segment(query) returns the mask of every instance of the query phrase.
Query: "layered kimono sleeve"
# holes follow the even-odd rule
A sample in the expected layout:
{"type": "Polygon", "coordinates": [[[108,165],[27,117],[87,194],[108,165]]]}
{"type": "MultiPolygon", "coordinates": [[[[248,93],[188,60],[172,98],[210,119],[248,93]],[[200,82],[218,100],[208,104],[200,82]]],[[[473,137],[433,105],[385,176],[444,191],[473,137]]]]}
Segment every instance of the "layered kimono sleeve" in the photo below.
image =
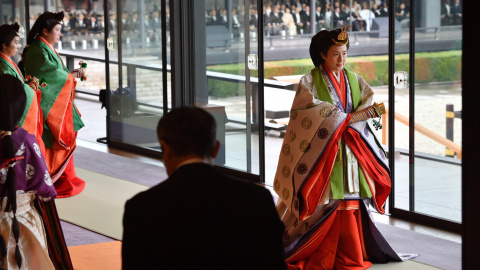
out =
{"type": "MultiPolygon", "coordinates": [[[[344,137],[347,144],[353,153],[363,174],[362,174],[369,188],[375,207],[381,214],[385,213],[384,205],[390,192],[391,188],[390,172],[388,165],[385,151],[368,124],[369,119],[349,124],[344,133],[344,137]]],[[[358,79],[359,88],[361,92],[362,101],[355,111],[360,111],[373,104],[373,91],[361,76],[356,75],[358,79]]]]}
{"type": "Polygon", "coordinates": [[[0,59],[0,74],[8,74],[13,76],[20,80],[23,84],[24,89],[27,97],[25,109],[21,119],[18,125],[21,126],[31,134],[35,135],[40,144],[43,152],[44,150],[43,141],[41,141],[41,135],[43,131],[42,123],[43,121],[42,116],[41,109],[39,105],[39,100],[41,97],[41,93],[36,93],[29,85],[24,83],[23,78],[12,66],[3,59],[0,59]]]}
{"type": "Polygon", "coordinates": [[[73,103],[73,97],[76,84],[76,80],[63,66],[63,64],[56,54],[49,48],[36,41],[30,45],[25,53],[25,68],[28,75],[34,76],[40,79],[44,78],[47,82],[47,86],[42,88],[41,103],[41,108],[43,112],[44,129],[43,138],[46,147],[51,148],[58,147],[69,150],[73,145],[76,137],[74,133],[84,125],[80,118],[80,115],[73,103]]]}
{"type": "Polygon", "coordinates": [[[313,84],[312,76],[309,74],[301,78],[290,112],[290,119],[282,146],[274,182],[274,189],[289,210],[302,220],[311,215],[324,195],[329,193],[327,188],[329,177],[338,148],[337,143],[349,120],[349,115],[342,112],[330,103],[318,99],[313,84]]]}
{"type": "Polygon", "coordinates": [[[355,111],[359,111],[364,109],[373,104],[373,97],[374,93],[370,86],[366,83],[364,79],[356,74],[355,74],[357,78],[359,86],[361,93],[361,102],[358,106],[355,111]]]}
{"type": "Polygon", "coordinates": [[[17,72],[13,69],[10,66],[5,60],[1,59],[0,60],[0,75],[4,74],[8,74],[14,76],[14,77],[18,77],[17,72]]]}

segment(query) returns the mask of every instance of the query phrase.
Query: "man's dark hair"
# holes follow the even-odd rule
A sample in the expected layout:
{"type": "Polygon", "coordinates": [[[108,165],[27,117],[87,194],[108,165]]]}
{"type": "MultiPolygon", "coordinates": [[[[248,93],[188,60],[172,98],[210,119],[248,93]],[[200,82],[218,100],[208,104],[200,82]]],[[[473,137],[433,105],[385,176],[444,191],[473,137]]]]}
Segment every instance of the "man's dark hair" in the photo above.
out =
{"type": "MultiPolygon", "coordinates": [[[[315,67],[317,67],[324,62],[324,60],[321,55],[322,53],[326,56],[330,48],[335,44],[333,40],[338,41],[337,37],[341,33],[341,29],[334,29],[332,30],[322,30],[312,37],[309,50],[312,61],[315,67]]],[[[349,41],[346,45],[348,51],[349,47],[349,41]]]]}
{"type": "Polygon", "coordinates": [[[171,148],[174,154],[178,156],[195,155],[205,157],[209,157],[211,156],[216,143],[216,122],[212,115],[200,108],[196,107],[182,107],[173,109],[161,118],[157,127],[157,133],[159,141],[164,140],[171,148]]]}

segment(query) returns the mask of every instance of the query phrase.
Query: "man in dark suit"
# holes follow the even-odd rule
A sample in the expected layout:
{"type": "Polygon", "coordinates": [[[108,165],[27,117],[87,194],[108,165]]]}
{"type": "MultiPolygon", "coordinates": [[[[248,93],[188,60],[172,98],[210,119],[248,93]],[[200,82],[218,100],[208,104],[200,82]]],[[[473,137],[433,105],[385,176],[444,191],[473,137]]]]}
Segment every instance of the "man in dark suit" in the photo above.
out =
{"type": "Polygon", "coordinates": [[[277,214],[270,192],[258,185],[231,179],[217,171],[213,166],[213,160],[219,151],[219,143],[216,139],[216,126],[214,118],[207,112],[195,107],[182,107],[171,111],[160,120],[157,129],[157,133],[163,152],[163,159],[169,178],[156,186],[135,196],[126,202],[123,222],[124,230],[123,234],[122,259],[123,269],[286,269],[283,251],[282,236],[284,227],[277,214]]]}
{"type": "Polygon", "coordinates": [[[325,18],[324,14],[322,11],[321,6],[317,6],[316,9],[315,15],[316,27],[316,31],[318,32],[324,29],[326,29],[325,18]]]}
{"type": "Polygon", "coordinates": [[[96,35],[102,33],[103,29],[99,26],[96,15],[92,15],[88,21],[88,27],[87,25],[88,32],[89,34],[96,35]]]}
{"type": "Polygon", "coordinates": [[[73,20],[73,22],[71,26],[73,30],[76,34],[87,34],[88,32],[88,26],[89,22],[88,19],[86,19],[84,14],[81,12],[79,12],[73,20]]]}
{"type": "Polygon", "coordinates": [[[455,2],[452,7],[451,10],[452,17],[453,19],[453,23],[454,25],[458,25],[462,24],[463,19],[462,18],[462,11],[463,13],[462,5],[460,2],[460,0],[455,0],[455,2]]]}
{"type": "Polygon", "coordinates": [[[303,5],[303,8],[301,12],[300,13],[301,21],[303,25],[303,33],[309,33],[310,31],[310,15],[311,17],[310,10],[310,6],[306,5],[303,5]]]}

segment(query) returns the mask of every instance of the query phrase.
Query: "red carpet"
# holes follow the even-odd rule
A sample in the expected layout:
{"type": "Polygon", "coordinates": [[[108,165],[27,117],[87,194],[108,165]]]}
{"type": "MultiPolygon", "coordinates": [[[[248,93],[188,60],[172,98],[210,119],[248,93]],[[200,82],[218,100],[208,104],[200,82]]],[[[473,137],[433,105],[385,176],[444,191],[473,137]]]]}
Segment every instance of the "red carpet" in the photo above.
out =
{"type": "Polygon", "coordinates": [[[113,241],[102,243],[76,246],[68,247],[69,251],[72,261],[74,269],[79,270],[121,270],[121,249],[122,241],[113,241]]]}

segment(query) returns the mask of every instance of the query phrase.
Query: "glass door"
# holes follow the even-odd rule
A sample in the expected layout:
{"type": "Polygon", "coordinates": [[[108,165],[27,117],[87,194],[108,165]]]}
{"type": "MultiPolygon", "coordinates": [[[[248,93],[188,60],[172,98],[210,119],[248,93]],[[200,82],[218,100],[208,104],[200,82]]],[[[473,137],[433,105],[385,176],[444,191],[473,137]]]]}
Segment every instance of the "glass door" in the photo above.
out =
{"type": "Polygon", "coordinates": [[[418,220],[439,222],[451,228],[459,228],[462,214],[461,203],[461,170],[462,150],[461,135],[462,125],[461,114],[462,96],[461,77],[462,35],[461,4],[447,1],[396,1],[390,1],[390,52],[391,62],[390,67],[391,79],[388,118],[391,166],[394,173],[394,182],[390,205],[392,214],[408,215],[418,220]]]}
{"type": "Polygon", "coordinates": [[[217,136],[221,144],[220,152],[215,161],[216,165],[228,168],[240,173],[250,175],[254,181],[260,181],[261,172],[263,165],[264,140],[263,133],[263,69],[257,65],[262,61],[258,45],[263,43],[259,34],[263,25],[258,24],[258,11],[261,7],[261,1],[239,0],[228,0],[222,1],[206,0],[194,2],[194,9],[201,13],[201,19],[194,25],[195,60],[194,67],[196,79],[193,101],[195,105],[204,108],[215,116],[218,125],[217,136]]]}
{"type": "Polygon", "coordinates": [[[169,41],[168,37],[167,0],[151,0],[133,1],[119,0],[110,4],[106,10],[107,40],[107,71],[109,75],[109,111],[108,132],[109,144],[120,144],[142,149],[156,151],[160,149],[156,133],[156,127],[159,120],[169,105],[168,96],[168,88],[170,77],[168,59],[166,48],[169,41]]]}

